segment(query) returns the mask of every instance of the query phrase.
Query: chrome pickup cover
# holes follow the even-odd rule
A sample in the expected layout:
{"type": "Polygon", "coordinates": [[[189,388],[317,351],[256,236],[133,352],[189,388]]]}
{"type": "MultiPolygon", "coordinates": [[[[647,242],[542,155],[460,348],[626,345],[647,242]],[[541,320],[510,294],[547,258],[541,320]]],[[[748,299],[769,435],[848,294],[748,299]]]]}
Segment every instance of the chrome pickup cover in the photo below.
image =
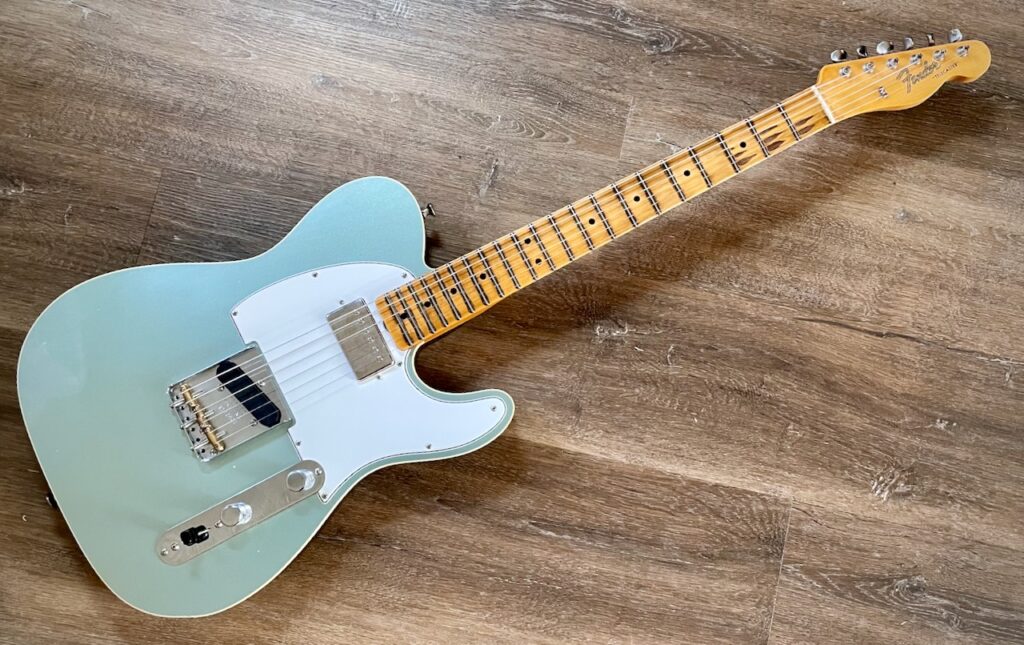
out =
{"type": "Polygon", "coordinates": [[[394,361],[380,330],[363,299],[357,299],[328,314],[327,319],[349,364],[356,376],[357,380],[363,380],[392,365],[394,361]]]}
{"type": "Polygon", "coordinates": [[[280,391],[275,378],[258,347],[254,345],[169,387],[170,405],[189,442],[193,454],[200,460],[205,462],[273,428],[291,424],[292,416],[280,391]]]}

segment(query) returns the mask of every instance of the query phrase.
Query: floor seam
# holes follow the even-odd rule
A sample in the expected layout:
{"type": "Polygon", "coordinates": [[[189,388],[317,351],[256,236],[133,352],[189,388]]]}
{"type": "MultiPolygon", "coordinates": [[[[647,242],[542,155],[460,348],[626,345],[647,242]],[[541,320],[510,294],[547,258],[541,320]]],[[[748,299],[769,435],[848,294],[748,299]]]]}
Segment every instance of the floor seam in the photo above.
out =
{"type": "Polygon", "coordinates": [[[773,626],[774,616],[777,604],[779,589],[781,585],[781,578],[785,560],[785,556],[794,504],[791,499],[787,512],[787,519],[779,565],[773,597],[770,610],[766,633],[766,643],[770,643],[773,626]]]}
{"type": "Polygon", "coordinates": [[[132,266],[138,266],[139,260],[143,252],[145,245],[151,226],[155,210],[155,206],[161,192],[165,169],[160,167],[159,171],[157,184],[147,217],[147,220],[143,230],[143,235],[138,248],[135,258],[133,259],[132,266]]]}

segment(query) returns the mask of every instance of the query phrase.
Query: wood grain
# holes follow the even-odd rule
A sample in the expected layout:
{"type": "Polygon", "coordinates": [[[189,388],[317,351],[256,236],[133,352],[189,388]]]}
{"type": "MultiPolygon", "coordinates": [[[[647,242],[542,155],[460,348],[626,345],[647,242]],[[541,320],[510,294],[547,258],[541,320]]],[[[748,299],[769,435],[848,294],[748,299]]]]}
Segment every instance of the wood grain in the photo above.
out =
{"type": "Polygon", "coordinates": [[[0,320],[0,642],[297,642],[1019,642],[1024,636],[1024,447],[1021,442],[1024,365],[1024,60],[1017,8],[1013,4],[909,0],[903,3],[609,0],[481,2],[198,0],[127,3],[103,0],[40,3],[12,0],[0,14],[0,320]],[[293,566],[253,599],[219,617],[194,621],[162,621],[131,610],[101,586],[53,509],[18,413],[13,370],[30,321],[61,291],[88,277],[137,263],[236,259],[268,249],[324,194],[346,180],[369,174],[393,175],[439,213],[428,221],[428,262],[444,263],[809,85],[829,51],[949,26],[990,44],[993,66],[976,84],[946,88],[920,108],[846,122],[492,308],[420,352],[420,371],[433,386],[459,391],[501,386],[517,399],[517,418],[505,436],[469,458],[382,470],[358,487],[293,566]]]}

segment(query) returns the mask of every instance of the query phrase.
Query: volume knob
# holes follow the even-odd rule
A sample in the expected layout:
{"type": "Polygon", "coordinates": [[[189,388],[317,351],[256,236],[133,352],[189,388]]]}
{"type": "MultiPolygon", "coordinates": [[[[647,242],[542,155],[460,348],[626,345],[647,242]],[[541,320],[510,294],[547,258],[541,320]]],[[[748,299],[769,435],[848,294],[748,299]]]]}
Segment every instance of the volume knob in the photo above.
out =
{"type": "Polygon", "coordinates": [[[238,502],[226,506],[222,509],[221,516],[221,520],[224,525],[231,527],[248,523],[252,518],[252,509],[249,504],[242,502],[238,502]]]}
{"type": "Polygon", "coordinates": [[[288,489],[294,492],[298,492],[310,490],[316,485],[316,476],[313,471],[306,469],[297,469],[287,473],[286,482],[288,489]]]}

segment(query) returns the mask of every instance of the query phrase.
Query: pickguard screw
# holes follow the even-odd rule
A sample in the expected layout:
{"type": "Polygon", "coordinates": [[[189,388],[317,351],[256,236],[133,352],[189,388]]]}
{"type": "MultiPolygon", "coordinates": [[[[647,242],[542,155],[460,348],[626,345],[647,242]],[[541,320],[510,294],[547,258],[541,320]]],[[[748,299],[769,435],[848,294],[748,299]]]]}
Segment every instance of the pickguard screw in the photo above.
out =
{"type": "Polygon", "coordinates": [[[493,412],[497,410],[497,406],[491,406],[490,410],[493,412]]]}
{"type": "Polygon", "coordinates": [[[323,470],[320,468],[316,468],[314,471],[315,474],[318,475],[318,476],[323,474],[323,470]]]}
{"type": "Polygon", "coordinates": [[[237,317],[238,313],[238,311],[233,311],[231,315],[237,317]]]}
{"type": "Polygon", "coordinates": [[[314,278],[318,277],[318,272],[314,272],[313,274],[312,272],[312,277],[314,278]]]}
{"type": "Polygon", "coordinates": [[[407,273],[402,273],[401,277],[404,279],[407,278],[407,273]]]}
{"type": "Polygon", "coordinates": [[[160,555],[163,556],[167,556],[169,552],[167,552],[169,551],[165,548],[160,551],[160,555]]]}
{"type": "Polygon", "coordinates": [[[180,545],[176,544],[173,544],[171,548],[172,551],[179,551],[180,549],[180,545]]]}
{"type": "Polygon", "coordinates": [[[429,444],[426,444],[426,448],[427,450],[431,449],[432,445],[432,444],[427,443],[429,444]]]}

